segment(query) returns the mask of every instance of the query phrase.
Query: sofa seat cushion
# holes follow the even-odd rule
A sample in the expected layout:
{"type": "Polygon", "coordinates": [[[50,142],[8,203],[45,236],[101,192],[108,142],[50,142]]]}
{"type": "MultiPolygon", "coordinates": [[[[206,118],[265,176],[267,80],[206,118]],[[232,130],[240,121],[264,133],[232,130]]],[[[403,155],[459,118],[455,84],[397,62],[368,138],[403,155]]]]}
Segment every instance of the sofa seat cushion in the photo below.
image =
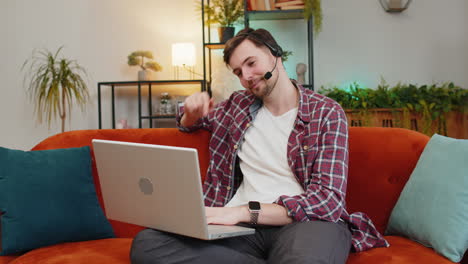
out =
{"type": "MultiPolygon", "coordinates": [[[[89,241],[66,243],[42,248],[31,251],[15,259],[11,264],[32,264],[79,263],[92,264],[96,263],[130,264],[129,255],[132,239],[130,238],[112,238],[89,241]]],[[[346,264],[366,264],[370,263],[389,264],[410,264],[414,263],[437,264],[454,264],[450,260],[438,254],[434,250],[425,247],[418,243],[402,237],[394,236],[385,236],[391,246],[388,248],[377,248],[358,253],[351,253],[346,264]]]]}
{"type": "Polygon", "coordinates": [[[435,264],[454,264],[451,261],[435,252],[435,251],[409,239],[397,236],[384,236],[390,244],[390,247],[386,248],[377,248],[358,253],[351,253],[346,264],[366,264],[370,263],[389,264],[410,264],[414,263],[435,264]]]}
{"type": "Polygon", "coordinates": [[[45,247],[33,250],[15,259],[11,264],[63,264],[72,263],[95,264],[108,263],[119,264],[121,263],[130,264],[129,255],[132,239],[128,238],[110,238],[88,241],[64,243],[52,246],[45,247]]]}
{"type": "Polygon", "coordinates": [[[0,264],[7,264],[14,260],[14,259],[18,257],[19,256],[0,256],[0,264]]]}

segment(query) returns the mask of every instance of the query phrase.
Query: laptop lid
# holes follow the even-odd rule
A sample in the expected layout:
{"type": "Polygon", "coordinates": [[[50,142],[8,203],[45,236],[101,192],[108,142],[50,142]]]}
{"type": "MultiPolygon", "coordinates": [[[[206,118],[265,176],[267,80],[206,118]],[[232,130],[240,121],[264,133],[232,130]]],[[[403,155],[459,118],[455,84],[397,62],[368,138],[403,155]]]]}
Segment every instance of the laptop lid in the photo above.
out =
{"type": "Polygon", "coordinates": [[[106,214],[109,219],[120,221],[178,234],[206,239],[208,235],[203,198],[197,151],[197,149],[147,144],[94,139],[92,140],[106,214]]]}

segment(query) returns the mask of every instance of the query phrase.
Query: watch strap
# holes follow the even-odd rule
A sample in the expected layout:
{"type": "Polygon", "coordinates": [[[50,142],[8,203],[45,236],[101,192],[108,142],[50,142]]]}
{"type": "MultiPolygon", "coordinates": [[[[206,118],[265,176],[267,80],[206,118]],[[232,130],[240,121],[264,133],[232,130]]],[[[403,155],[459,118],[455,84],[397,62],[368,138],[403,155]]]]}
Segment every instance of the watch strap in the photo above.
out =
{"type": "Polygon", "coordinates": [[[250,218],[251,224],[256,225],[257,225],[258,221],[259,213],[259,211],[250,211],[250,218]]]}
{"type": "Polygon", "coordinates": [[[257,225],[260,211],[261,211],[261,206],[260,202],[256,201],[251,201],[248,203],[248,207],[250,214],[250,223],[253,225],[257,225]]]}

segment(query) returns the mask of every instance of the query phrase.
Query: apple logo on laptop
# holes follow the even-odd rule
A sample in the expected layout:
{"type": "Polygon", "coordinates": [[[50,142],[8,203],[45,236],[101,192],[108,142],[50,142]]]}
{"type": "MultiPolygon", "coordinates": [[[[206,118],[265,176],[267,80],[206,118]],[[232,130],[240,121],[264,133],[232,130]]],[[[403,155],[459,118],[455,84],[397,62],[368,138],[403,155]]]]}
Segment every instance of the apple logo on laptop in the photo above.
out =
{"type": "Polygon", "coordinates": [[[151,195],[153,192],[153,185],[151,181],[147,178],[140,178],[139,183],[139,187],[141,192],[142,192],[146,195],[151,195]]]}

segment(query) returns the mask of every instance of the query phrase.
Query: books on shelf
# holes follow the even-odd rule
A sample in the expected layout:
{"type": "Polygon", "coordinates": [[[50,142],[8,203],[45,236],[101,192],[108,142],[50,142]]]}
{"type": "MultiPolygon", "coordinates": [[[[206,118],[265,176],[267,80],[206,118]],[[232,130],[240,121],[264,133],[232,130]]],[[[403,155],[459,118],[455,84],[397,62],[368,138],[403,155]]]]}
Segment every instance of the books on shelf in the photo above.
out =
{"type": "Polygon", "coordinates": [[[304,4],[305,6],[304,0],[248,0],[248,6],[249,10],[254,11],[262,11],[279,10],[304,9],[304,4]]]}
{"type": "Polygon", "coordinates": [[[278,8],[275,8],[276,1],[274,0],[248,0],[248,6],[250,7],[249,10],[254,11],[265,11],[274,10],[278,8]]]}
{"type": "Polygon", "coordinates": [[[302,5],[300,4],[304,5],[304,0],[290,0],[286,1],[281,1],[283,2],[276,1],[276,2],[275,6],[278,7],[293,5],[302,5]]]}
{"type": "Polygon", "coordinates": [[[289,6],[284,6],[279,9],[283,10],[291,10],[300,9],[304,9],[304,5],[293,5],[289,6]]]}
{"type": "Polygon", "coordinates": [[[268,10],[275,10],[276,9],[275,6],[275,0],[268,0],[270,9],[268,10]]]}
{"type": "Polygon", "coordinates": [[[283,10],[289,10],[300,9],[304,9],[305,4],[304,1],[305,0],[277,0],[275,7],[280,9],[283,10]],[[282,2],[277,2],[280,1],[282,2]]]}

